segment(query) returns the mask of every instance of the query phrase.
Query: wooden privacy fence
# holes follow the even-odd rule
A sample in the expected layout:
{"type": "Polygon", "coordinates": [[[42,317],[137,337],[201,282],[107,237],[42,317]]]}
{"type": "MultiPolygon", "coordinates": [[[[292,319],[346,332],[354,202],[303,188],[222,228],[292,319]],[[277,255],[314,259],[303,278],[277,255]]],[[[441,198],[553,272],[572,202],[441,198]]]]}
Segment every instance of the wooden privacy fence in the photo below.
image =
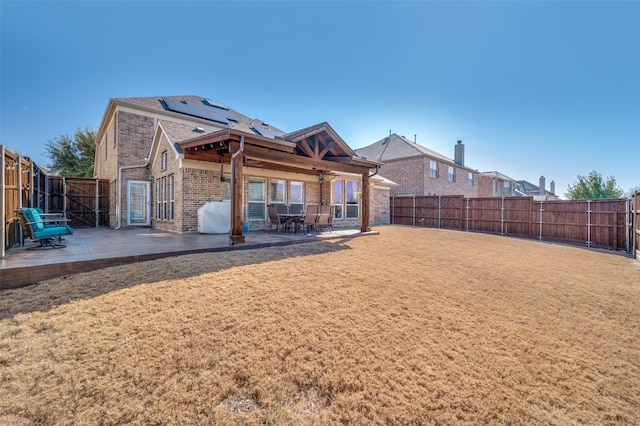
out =
{"type": "MultiPolygon", "coordinates": [[[[535,201],[533,197],[477,198],[466,198],[462,196],[394,196],[391,200],[391,224],[461,230],[568,243],[593,247],[631,252],[633,246],[631,230],[634,217],[630,212],[631,200],[624,199],[535,201]]],[[[636,212],[638,202],[636,193],[636,212]]]]}
{"type": "Polygon", "coordinates": [[[21,207],[40,207],[46,212],[61,212],[69,219],[71,227],[89,227],[108,226],[109,192],[109,181],[90,178],[68,178],[50,175],[30,159],[11,152],[0,145],[0,160],[2,168],[0,175],[0,201],[2,217],[2,242],[0,246],[2,257],[4,257],[4,250],[9,248],[21,241],[21,233],[15,218],[15,210],[21,207]]]}
{"type": "Polygon", "coordinates": [[[632,226],[630,231],[631,245],[634,254],[636,258],[640,257],[640,189],[632,194],[629,201],[630,209],[630,220],[633,226],[632,226]]]}

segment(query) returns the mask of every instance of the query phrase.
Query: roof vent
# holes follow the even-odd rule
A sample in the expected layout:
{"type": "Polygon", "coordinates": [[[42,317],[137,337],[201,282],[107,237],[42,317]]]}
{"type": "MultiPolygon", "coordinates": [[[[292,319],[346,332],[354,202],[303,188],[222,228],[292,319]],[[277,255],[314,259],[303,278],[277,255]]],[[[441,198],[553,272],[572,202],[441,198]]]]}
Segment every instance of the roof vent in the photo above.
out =
{"type": "Polygon", "coordinates": [[[205,131],[205,129],[201,127],[197,127],[193,129],[193,132],[198,133],[204,133],[205,131]]]}

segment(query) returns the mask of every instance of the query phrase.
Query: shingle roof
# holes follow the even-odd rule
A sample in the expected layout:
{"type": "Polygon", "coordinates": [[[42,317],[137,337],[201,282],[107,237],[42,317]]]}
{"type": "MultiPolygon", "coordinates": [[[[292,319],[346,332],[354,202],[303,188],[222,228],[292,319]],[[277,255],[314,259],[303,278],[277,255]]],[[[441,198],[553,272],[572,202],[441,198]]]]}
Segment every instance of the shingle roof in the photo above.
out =
{"type": "Polygon", "coordinates": [[[514,179],[508,176],[496,171],[492,171],[488,172],[485,172],[481,173],[482,175],[501,180],[506,181],[515,181],[514,179]]]}
{"type": "Polygon", "coordinates": [[[418,156],[426,156],[451,163],[454,163],[454,160],[423,146],[413,142],[403,136],[393,134],[365,147],[354,150],[359,156],[364,157],[370,160],[382,162],[418,156]]]}
{"type": "MultiPolygon", "coordinates": [[[[117,103],[166,114],[169,117],[177,117],[184,120],[188,120],[192,121],[202,128],[206,126],[207,120],[201,119],[176,112],[166,110],[161,101],[163,99],[167,99],[179,102],[186,100],[198,103],[203,101],[204,97],[192,95],[183,95],[179,96],[136,97],[122,98],[115,98],[111,100],[117,103]]],[[[237,123],[230,121],[228,126],[218,123],[211,123],[211,126],[217,129],[226,127],[250,133],[256,133],[250,128],[266,128],[271,129],[278,133],[285,133],[284,131],[272,126],[264,124],[263,120],[250,118],[237,111],[230,108],[229,110],[239,118],[237,123]]]]}

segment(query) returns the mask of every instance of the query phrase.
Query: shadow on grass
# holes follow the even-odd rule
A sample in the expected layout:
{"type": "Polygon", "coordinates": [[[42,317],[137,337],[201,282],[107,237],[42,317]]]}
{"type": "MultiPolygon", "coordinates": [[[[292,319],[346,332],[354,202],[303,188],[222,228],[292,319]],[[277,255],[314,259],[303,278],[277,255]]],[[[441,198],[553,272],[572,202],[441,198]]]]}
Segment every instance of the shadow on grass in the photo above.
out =
{"type": "Polygon", "coordinates": [[[297,257],[302,257],[339,252],[350,248],[346,243],[356,237],[350,236],[329,241],[317,241],[280,245],[273,245],[257,248],[228,250],[179,255],[108,267],[47,280],[21,288],[2,290],[0,294],[0,320],[12,317],[19,314],[47,310],[53,307],[74,301],[98,296],[143,284],[150,284],[154,282],[188,278],[241,266],[264,263],[297,257]]]}

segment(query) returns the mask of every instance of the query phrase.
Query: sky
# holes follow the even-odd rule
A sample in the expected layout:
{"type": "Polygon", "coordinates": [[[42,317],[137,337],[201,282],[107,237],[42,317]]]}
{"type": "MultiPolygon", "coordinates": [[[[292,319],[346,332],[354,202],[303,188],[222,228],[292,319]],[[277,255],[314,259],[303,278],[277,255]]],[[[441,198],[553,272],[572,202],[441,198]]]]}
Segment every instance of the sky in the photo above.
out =
{"type": "Polygon", "coordinates": [[[331,2],[291,1],[281,2],[63,1],[0,1],[0,144],[46,167],[50,162],[44,146],[49,140],[87,126],[98,129],[110,98],[179,95],[194,95],[215,99],[252,118],[259,118],[288,132],[327,121],[354,150],[373,143],[395,132],[453,159],[457,140],[465,143],[465,165],[483,172],[496,170],[514,179],[538,184],[540,175],[556,183],[556,193],[562,197],[570,185],[593,170],[614,179],[625,192],[640,185],[640,1],[487,2],[331,2]]]}

